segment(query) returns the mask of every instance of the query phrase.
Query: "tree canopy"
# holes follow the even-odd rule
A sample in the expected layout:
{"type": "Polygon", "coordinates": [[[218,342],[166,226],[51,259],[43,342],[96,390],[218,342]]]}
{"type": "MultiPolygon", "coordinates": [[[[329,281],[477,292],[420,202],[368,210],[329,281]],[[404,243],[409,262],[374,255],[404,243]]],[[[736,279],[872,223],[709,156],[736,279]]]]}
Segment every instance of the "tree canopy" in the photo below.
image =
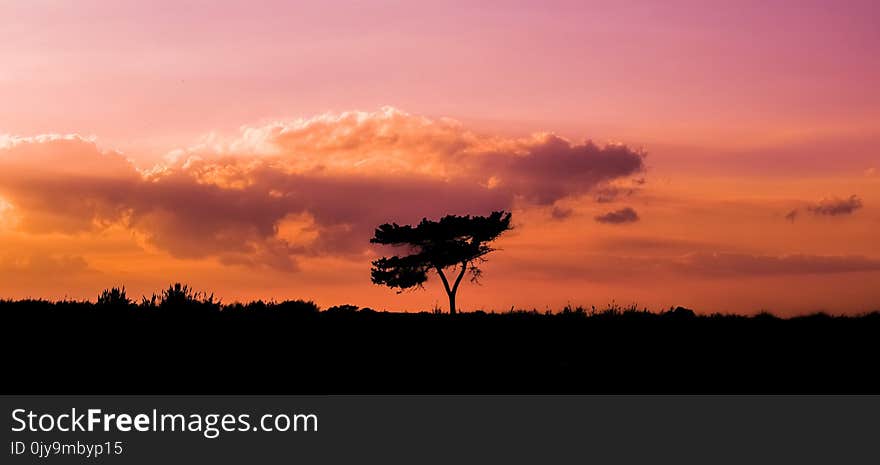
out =
{"type": "Polygon", "coordinates": [[[383,224],[379,226],[370,242],[376,244],[406,247],[410,254],[379,258],[372,262],[371,277],[372,283],[402,290],[422,287],[427,280],[430,271],[435,270],[440,277],[450,301],[450,312],[455,313],[455,296],[463,276],[469,271],[472,281],[476,281],[482,273],[477,265],[485,260],[485,256],[494,250],[488,244],[510,228],[511,212],[496,211],[487,216],[464,216],[448,215],[436,221],[423,218],[418,225],[383,224]],[[449,282],[444,270],[451,269],[458,273],[453,283],[449,282]]]}

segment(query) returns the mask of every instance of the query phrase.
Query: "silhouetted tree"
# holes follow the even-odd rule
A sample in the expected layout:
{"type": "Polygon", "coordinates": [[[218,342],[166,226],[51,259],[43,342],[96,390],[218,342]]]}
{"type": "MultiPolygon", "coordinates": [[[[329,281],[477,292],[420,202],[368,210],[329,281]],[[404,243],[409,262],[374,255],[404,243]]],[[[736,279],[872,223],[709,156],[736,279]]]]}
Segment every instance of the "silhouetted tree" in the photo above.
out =
{"type": "Polygon", "coordinates": [[[477,264],[485,261],[485,256],[495,250],[487,245],[510,228],[511,213],[497,210],[488,216],[464,216],[448,215],[437,221],[423,219],[417,226],[390,224],[379,225],[370,243],[407,247],[410,255],[383,257],[372,262],[371,277],[373,283],[403,290],[422,286],[427,280],[429,270],[434,270],[438,273],[449,299],[450,314],[456,314],[455,296],[464,275],[470,271],[472,281],[476,281],[482,273],[477,264]],[[451,284],[445,273],[447,269],[458,275],[451,284]]]}

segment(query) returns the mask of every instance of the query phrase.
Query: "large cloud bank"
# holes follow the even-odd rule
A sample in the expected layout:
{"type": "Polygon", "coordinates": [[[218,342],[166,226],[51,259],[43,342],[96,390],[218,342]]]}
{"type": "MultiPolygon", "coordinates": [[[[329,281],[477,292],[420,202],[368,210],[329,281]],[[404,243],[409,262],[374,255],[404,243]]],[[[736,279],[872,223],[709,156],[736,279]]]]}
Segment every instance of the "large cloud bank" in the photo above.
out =
{"type": "Polygon", "coordinates": [[[140,170],[120,152],[101,150],[95,141],[72,135],[51,135],[27,138],[0,137],[0,197],[17,218],[17,226],[30,232],[74,234],[113,226],[126,227],[149,244],[178,257],[215,257],[223,262],[294,270],[297,256],[353,254],[363,252],[373,227],[386,221],[409,222],[451,213],[478,214],[519,205],[553,205],[559,200],[596,192],[616,180],[644,172],[644,155],[623,145],[577,144],[548,133],[517,139],[473,133],[455,121],[414,116],[389,107],[373,113],[351,112],[245,128],[234,139],[208,138],[196,146],[172,152],[165,163],[140,170]]]}

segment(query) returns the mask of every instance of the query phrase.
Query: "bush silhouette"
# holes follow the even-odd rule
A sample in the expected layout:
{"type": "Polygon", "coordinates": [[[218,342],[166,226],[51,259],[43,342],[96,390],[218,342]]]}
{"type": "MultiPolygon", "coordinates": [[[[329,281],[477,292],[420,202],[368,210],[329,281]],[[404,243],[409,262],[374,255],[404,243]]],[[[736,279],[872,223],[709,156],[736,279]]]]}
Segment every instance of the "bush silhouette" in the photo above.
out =
{"type": "Polygon", "coordinates": [[[315,303],[304,300],[240,302],[225,304],[184,284],[174,284],[133,306],[123,287],[102,292],[96,301],[0,300],[0,350],[10,355],[4,360],[6,372],[16,374],[5,379],[1,391],[53,394],[88,393],[310,394],[333,393],[721,393],[855,393],[880,392],[874,370],[880,313],[846,317],[824,314],[786,319],[769,315],[700,314],[674,306],[664,313],[613,304],[599,308],[569,306],[558,312],[512,309],[501,312],[471,312],[458,315],[375,311],[346,303],[321,311],[315,303]],[[51,369],[47,369],[45,351],[31,349],[40,343],[53,349],[51,369]],[[101,370],[83,377],[83,360],[101,370]]]}
{"type": "Polygon", "coordinates": [[[160,296],[153,295],[150,301],[151,306],[155,306],[158,299],[158,309],[163,310],[215,311],[219,310],[221,306],[219,301],[215,301],[213,293],[209,294],[196,291],[188,285],[179,282],[168,286],[168,288],[162,291],[160,296]]]}
{"type": "Polygon", "coordinates": [[[696,315],[694,311],[690,309],[680,306],[663,313],[663,316],[667,318],[674,318],[682,320],[692,319],[696,317],[696,315]]]}
{"type": "Polygon", "coordinates": [[[108,289],[104,289],[97,299],[96,304],[98,307],[107,308],[129,308],[134,302],[127,297],[125,287],[120,288],[116,287],[108,289]]]}
{"type": "Polygon", "coordinates": [[[274,308],[279,312],[292,316],[313,316],[320,312],[320,308],[314,302],[297,299],[298,300],[287,300],[274,305],[274,308]]]}
{"type": "Polygon", "coordinates": [[[355,305],[346,304],[329,307],[325,312],[332,315],[342,315],[353,314],[359,311],[359,307],[355,305]]]}

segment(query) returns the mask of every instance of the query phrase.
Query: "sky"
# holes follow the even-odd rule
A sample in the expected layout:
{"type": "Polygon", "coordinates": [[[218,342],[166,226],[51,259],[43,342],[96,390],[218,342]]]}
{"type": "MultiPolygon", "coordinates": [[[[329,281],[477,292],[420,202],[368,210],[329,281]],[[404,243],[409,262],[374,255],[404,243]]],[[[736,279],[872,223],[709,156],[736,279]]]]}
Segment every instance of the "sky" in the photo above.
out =
{"type": "Polygon", "coordinates": [[[463,310],[558,309],[567,304],[600,307],[612,303],[660,309],[679,304],[704,312],[856,313],[880,308],[880,253],[876,245],[880,214],[880,59],[880,5],[866,1],[664,1],[309,2],[1,0],[0,19],[0,296],[93,299],[103,288],[125,285],[131,296],[148,295],[180,280],[226,300],[304,298],[326,306],[348,303],[388,310],[425,310],[446,306],[441,284],[432,278],[423,290],[401,294],[370,284],[369,261],[396,251],[369,246],[374,227],[385,222],[411,223],[448,214],[487,214],[494,209],[512,210],[515,229],[498,240],[479,285],[465,284],[457,301],[463,310]]]}

